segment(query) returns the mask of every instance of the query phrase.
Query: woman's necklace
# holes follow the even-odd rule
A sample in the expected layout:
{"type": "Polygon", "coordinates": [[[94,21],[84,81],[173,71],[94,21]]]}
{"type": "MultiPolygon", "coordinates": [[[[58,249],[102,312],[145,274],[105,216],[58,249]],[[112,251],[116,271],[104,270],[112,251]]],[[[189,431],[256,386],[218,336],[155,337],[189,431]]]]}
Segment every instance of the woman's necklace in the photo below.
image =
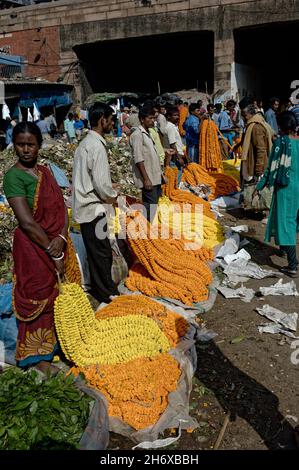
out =
{"type": "Polygon", "coordinates": [[[29,168],[25,169],[25,171],[33,176],[36,176],[34,177],[38,176],[38,171],[37,167],[33,168],[29,168]]]}
{"type": "Polygon", "coordinates": [[[36,166],[32,168],[28,168],[19,163],[18,166],[21,169],[25,172],[32,175],[32,176],[37,177],[38,177],[38,169],[36,164],[36,166]]]}

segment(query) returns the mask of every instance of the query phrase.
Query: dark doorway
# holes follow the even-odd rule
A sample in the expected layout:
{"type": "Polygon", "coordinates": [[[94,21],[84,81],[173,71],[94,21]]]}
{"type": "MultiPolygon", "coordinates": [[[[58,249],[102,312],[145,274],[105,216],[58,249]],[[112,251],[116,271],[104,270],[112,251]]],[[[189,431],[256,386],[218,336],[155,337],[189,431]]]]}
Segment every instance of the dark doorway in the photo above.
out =
{"type": "Polygon", "coordinates": [[[154,94],[154,95],[186,89],[196,88],[200,91],[212,92],[213,88],[214,60],[214,34],[210,32],[187,32],[110,41],[105,41],[77,46],[74,49],[80,61],[93,92],[120,92],[125,91],[154,94]]]}
{"type": "Polygon", "coordinates": [[[298,54],[298,33],[299,22],[278,23],[249,28],[240,29],[234,32],[235,40],[235,55],[237,83],[241,97],[247,89],[248,95],[253,94],[258,98],[263,98],[266,104],[270,97],[276,96],[285,101],[291,94],[291,84],[294,80],[299,79],[298,54]]]}

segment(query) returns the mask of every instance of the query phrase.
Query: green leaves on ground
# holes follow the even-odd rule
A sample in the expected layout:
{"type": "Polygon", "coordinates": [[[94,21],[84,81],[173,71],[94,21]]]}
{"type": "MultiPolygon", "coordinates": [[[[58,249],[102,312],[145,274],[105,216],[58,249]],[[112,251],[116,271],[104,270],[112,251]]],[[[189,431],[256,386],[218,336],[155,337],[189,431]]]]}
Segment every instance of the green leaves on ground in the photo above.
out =
{"type": "Polygon", "coordinates": [[[65,378],[62,372],[56,376],[42,380],[35,370],[25,372],[17,368],[11,368],[0,374],[0,450],[54,450],[76,449],[88,421],[91,398],[81,392],[74,384],[72,376],[65,378]]]}

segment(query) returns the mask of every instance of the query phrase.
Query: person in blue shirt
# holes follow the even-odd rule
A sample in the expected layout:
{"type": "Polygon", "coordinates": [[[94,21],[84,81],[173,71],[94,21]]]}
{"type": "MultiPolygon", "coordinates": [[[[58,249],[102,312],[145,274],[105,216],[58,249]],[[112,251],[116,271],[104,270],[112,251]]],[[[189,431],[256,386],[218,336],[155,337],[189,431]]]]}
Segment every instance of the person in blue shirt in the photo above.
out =
{"type": "Polygon", "coordinates": [[[36,123],[40,130],[44,139],[48,139],[50,136],[49,131],[50,133],[50,129],[47,121],[45,120],[43,115],[40,115],[40,118],[36,123]]]}
{"type": "Polygon", "coordinates": [[[7,124],[8,122],[8,127],[6,128],[5,135],[5,142],[6,146],[10,148],[12,145],[12,139],[13,127],[12,122],[9,117],[7,119],[6,117],[7,124]]]}
{"type": "Polygon", "coordinates": [[[78,140],[82,139],[81,138],[84,127],[84,123],[80,118],[78,114],[75,114],[74,117],[74,126],[76,135],[78,140]]]}
{"type": "Polygon", "coordinates": [[[232,147],[233,144],[233,139],[235,136],[235,124],[232,117],[233,113],[235,113],[235,109],[236,103],[234,100],[229,100],[226,104],[226,109],[219,114],[218,121],[218,127],[220,131],[227,140],[232,147]]]}
{"type": "Polygon", "coordinates": [[[274,131],[276,136],[278,136],[279,132],[276,115],[278,111],[280,104],[280,100],[277,98],[273,97],[270,101],[270,108],[266,111],[265,115],[265,119],[267,123],[271,126],[274,131]]]}
{"type": "Polygon", "coordinates": [[[201,111],[198,103],[191,103],[189,107],[189,115],[184,124],[183,123],[183,127],[186,133],[185,139],[186,137],[187,154],[192,162],[199,163],[199,143],[200,127],[201,119],[200,121],[201,111]]]}

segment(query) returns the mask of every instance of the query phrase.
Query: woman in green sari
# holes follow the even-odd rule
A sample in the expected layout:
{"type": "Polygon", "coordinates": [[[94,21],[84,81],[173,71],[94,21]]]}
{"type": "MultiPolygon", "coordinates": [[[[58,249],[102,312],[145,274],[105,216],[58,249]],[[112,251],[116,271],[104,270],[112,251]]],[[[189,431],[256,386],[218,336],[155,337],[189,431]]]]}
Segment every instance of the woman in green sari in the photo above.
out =
{"type": "Polygon", "coordinates": [[[278,119],[281,137],[274,142],[267,169],[263,177],[257,185],[255,195],[266,186],[273,187],[274,191],[265,236],[265,241],[270,242],[271,238],[274,237],[275,242],[283,252],[287,254],[288,262],[288,266],[280,269],[283,273],[291,277],[297,277],[298,259],[297,261],[296,250],[297,232],[299,232],[299,138],[296,134],[296,120],[295,115],[291,112],[283,112],[278,119]]]}

